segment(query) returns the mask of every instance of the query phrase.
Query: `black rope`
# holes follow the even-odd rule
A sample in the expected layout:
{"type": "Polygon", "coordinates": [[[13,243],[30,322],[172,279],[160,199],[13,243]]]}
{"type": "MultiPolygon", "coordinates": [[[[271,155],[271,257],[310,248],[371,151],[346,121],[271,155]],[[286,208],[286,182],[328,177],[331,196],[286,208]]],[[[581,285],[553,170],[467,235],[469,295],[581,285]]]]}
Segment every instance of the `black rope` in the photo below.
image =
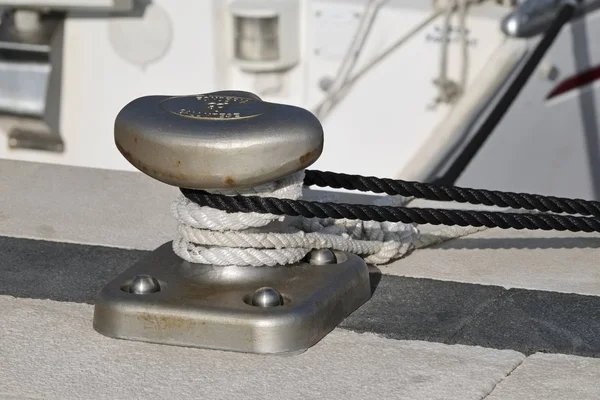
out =
{"type": "Polygon", "coordinates": [[[228,196],[187,189],[181,189],[184,196],[201,206],[206,206],[232,213],[237,212],[248,213],[252,212],[278,215],[301,216],[308,218],[325,218],[397,222],[454,226],[497,227],[505,229],[512,228],[516,229],[600,232],[600,221],[593,218],[543,214],[510,213],[487,211],[453,210],[365,205],[358,205],[342,203],[320,203],[301,200],[282,199],[253,196],[228,196]]]}
{"type": "Polygon", "coordinates": [[[600,216],[600,202],[523,193],[505,192],[492,190],[476,189],[397,180],[314,170],[306,170],[304,182],[305,186],[312,186],[340,188],[365,192],[382,193],[412,197],[436,201],[452,201],[480,205],[506,207],[517,209],[535,210],[543,212],[548,212],[600,216]]]}
{"type": "Polygon", "coordinates": [[[552,44],[563,26],[571,19],[575,12],[576,8],[573,4],[567,3],[560,8],[551,24],[540,41],[537,45],[524,65],[515,78],[509,85],[507,89],[475,134],[470,140],[459,155],[452,163],[445,173],[437,182],[438,183],[450,185],[454,184],[494,130],[502,118],[508,110],[545,54],[552,44]]]}

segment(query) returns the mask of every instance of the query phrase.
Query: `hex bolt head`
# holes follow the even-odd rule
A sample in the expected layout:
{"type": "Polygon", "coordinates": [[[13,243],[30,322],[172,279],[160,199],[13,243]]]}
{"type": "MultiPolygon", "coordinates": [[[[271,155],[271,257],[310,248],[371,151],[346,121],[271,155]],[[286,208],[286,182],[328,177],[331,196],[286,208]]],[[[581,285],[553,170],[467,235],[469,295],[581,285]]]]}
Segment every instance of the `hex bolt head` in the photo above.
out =
{"type": "Polygon", "coordinates": [[[159,292],[161,289],[160,284],[157,279],[149,275],[138,275],[132,280],[129,286],[129,292],[135,294],[147,294],[159,292]]]}
{"type": "Polygon", "coordinates": [[[328,249],[315,249],[310,252],[309,258],[309,263],[313,265],[324,265],[333,264],[337,263],[337,259],[334,252],[328,249]]]}
{"type": "Polygon", "coordinates": [[[253,294],[251,298],[251,305],[265,308],[270,307],[274,307],[283,305],[283,297],[278,291],[273,288],[269,287],[263,287],[256,290],[253,294]]]}

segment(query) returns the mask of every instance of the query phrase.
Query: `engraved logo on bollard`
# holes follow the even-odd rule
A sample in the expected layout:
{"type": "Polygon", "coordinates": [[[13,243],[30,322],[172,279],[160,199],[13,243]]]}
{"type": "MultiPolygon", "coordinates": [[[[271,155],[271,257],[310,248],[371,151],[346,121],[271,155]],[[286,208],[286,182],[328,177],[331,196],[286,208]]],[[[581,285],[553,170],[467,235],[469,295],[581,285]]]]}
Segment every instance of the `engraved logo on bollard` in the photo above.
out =
{"type": "Polygon", "coordinates": [[[169,112],[182,117],[204,120],[233,120],[253,118],[264,113],[267,107],[267,103],[253,99],[233,96],[213,95],[198,95],[194,96],[173,97],[165,100],[160,104],[162,108],[169,112]]]}

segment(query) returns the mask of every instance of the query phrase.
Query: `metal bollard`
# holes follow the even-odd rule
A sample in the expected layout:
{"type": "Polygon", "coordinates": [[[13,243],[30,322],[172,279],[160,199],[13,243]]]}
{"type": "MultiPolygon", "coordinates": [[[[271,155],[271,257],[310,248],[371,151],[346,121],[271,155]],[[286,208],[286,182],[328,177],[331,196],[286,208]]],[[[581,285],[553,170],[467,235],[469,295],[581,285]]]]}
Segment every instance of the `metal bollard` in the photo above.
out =
{"type": "MultiPolygon", "coordinates": [[[[175,255],[170,241],[108,283],[98,294],[94,314],[94,328],[100,333],[110,337],[166,344],[255,353],[280,353],[301,352],[314,345],[371,297],[368,268],[363,260],[354,254],[324,249],[314,249],[304,262],[276,267],[227,267],[190,263],[175,255]]],[[[317,160],[323,150],[323,132],[320,123],[309,111],[296,107],[265,102],[249,92],[225,91],[184,97],[150,96],[135,100],[123,108],[115,121],[115,142],[120,151],[134,166],[153,178],[171,185],[193,189],[245,188],[276,180],[303,169],[317,160]]]]}

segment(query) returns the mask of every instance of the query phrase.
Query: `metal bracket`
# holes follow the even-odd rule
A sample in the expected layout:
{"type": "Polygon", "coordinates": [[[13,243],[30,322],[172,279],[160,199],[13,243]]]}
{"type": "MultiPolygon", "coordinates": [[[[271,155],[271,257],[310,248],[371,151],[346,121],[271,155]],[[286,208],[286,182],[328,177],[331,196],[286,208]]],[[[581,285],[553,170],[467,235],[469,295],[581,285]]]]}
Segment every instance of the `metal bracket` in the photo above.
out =
{"type": "Polygon", "coordinates": [[[370,298],[371,294],[368,267],[359,256],[342,252],[332,252],[336,257],[322,257],[288,266],[255,268],[251,267],[221,267],[186,262],[175,255],[170,242],[163,245],[110,282],[100,292],[96,301],[94,316],[94,328],[101,334],[117,338],[166,344],[256,353],[282,353],[303,351],[315,344],[370,298]],[[264,301],[264,297],[255,302],[256,295],[273,295],[281,296],[274,302],[264,301]]]}

